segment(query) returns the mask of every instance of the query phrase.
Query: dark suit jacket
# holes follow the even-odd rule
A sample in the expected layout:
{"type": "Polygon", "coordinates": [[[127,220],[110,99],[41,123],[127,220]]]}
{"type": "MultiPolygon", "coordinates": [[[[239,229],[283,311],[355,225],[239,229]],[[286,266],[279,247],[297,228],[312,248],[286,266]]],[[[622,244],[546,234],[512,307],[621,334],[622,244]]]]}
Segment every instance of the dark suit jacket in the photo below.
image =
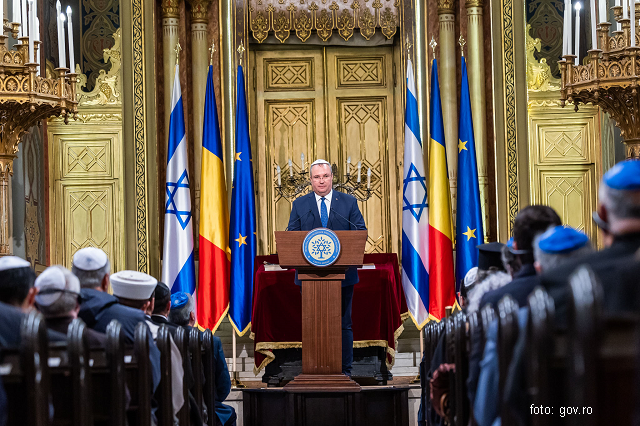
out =
{"type": "Polygon", "coordinates": [[[159,326],[163,324],[164,324],[168,327],[170,332],[174,338],[175,340],[175,333],[178,327],[179,326],[171,322],[166,318],[160,315],[155,315],[155,314],[150,316],[151,321],[155,324],[159,326]]]}
{"type": "Polygon", "coordinates": [[[487,292],[482,296],[479,310],[486,304],[491,304],[497,310],[498,302],[507,294],[511,295],[518,303],[519,307],[527,306],[528,300],[528,296],[533,290],[541,282],[540,278],[537,274],[533,264],[525,264],[514,277],[512,281],[501,288],[487,292]]]}
{"type": "MultiPolygon", "coordinates": [[[[366,226],[362,215],[358,207],[356,198],[350,195],[334,190],[333,189],[331,204],[331,208],[328,219],[327,228],[335,231],[342,230],[366,230],[366,226]]],[[[289,221],[288,230],[293,231],[309,231],[313,229],[322,227],[319,211],[314,192],[308,194],[300,197],[293,202],[289,221]]],[[[349,268],[346,273],[342,286],[355,285],[358,281],[357,268],[349,268]]],[[[299,285],[297,278],[295,283],[299,285]]]]}

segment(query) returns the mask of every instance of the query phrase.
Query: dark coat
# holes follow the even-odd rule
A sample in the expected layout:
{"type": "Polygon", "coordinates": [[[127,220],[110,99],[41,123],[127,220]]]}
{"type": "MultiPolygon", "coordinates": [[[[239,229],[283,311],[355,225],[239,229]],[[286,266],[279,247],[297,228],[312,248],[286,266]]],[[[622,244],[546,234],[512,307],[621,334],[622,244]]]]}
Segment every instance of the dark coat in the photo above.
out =
{"type": "Polygon", "coordinates": [[[229,394],[231,389],[231,384],[230,377],[220,338],[213,336],[213,350],[216,369],[215,374],[216,395],[215,404],[215,411],[222,425],[225,425],[231,417],[234,417],[235,413],[234,408],[223,403],[229,394]]]}
{"type": "MultiPolygon", "coordinates": [[[[364,219],[358,207],[356,198],[350,195],[334,190],[333,189],[331,204],[331,208],[328,219],[327,228],[335,231],[344,230],[366,230],[364,219]]],[[[314,191],[300,197],[293,202],[289,221],[288,230],[293,231],[309,231],[313,229],[322,227],[322,225],[314,191]]],[[[345,279],[342,283],[342,287],[356,284],[358,280],[357,268],[349,268],[345,275],[345,279]]],[[[297,278],[295,283],[299,285],[297,278]]]]}
{"type": "MultiPolygon", "coordinates": [[[[104,292],[92,289],[85,288],[81,290],[82,301],[78,317],[82,319],[89,327],[99,332],[105,333],[108,325],[112,319],[116,319],[121,324],[125,337],[126,344],[134,344],[135,328],[138,323],[142,322],[146,325],[144,313],[140,310],[135,309],[119,304],[116,297],[104,292]]],[[[160,352],[155,343],[150,332],[148,332],[149,353],[150,357],[154,392],[160,382],[160,352]]]]}
{"type": "MultiPolygon", "coordinates": [[[[21,336],[20,334],[22,322],[26,314],[19,309],[11,305],[0,302],[0,348],[17,347],[21,341],[21,336]]],[[[55,341],[66,341],[66,335],[52,330],[47,330],[48,338],[50,342],[55,341]]]]}
{"type": "MultiPolygon", "coordinates": [[[[56,318],[46,318],[45,321],[48,329],[56,331],[60,333],[66,334],[69,326],[74,318],[70,316],[66,317],[56,318]]],[[[86,330],[90,348],[106,348],[106,334],[99,332],[87,327],[86,330]]]]}
{"type": "Polygon", "coordinates": [[[541,282],[540,278],[537,274],[533,264],[524,264],[515,276],[511,282],[498,289],[487,292],[482,297],[480,303],[480,309],[487,304],[491,304],[496,310],[499,301],[507,294],[511,295],[518,303],[519,306],[526,306],[528,296],[533,290],[541,282]]]}

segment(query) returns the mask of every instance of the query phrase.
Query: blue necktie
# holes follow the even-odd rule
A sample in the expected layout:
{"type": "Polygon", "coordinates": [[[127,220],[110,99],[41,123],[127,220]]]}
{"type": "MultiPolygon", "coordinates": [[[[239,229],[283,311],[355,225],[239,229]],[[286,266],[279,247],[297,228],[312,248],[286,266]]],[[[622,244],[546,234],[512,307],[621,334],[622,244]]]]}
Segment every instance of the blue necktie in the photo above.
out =
{"type": "Polygon", "coordinates": [[[325,197],[321,197],[321,222],[323,227],[327,226],[328,219],[328,215],[327,208],[325,202],[325,197]]]}

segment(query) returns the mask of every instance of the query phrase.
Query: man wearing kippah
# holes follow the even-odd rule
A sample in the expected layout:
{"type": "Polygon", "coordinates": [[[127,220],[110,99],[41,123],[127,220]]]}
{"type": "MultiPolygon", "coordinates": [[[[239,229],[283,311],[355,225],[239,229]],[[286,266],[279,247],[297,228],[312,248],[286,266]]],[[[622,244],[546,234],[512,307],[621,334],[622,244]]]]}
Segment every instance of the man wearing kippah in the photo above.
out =
{"type": "MultiPolygon", "coordinates": [[[[82,301],[78,315],[89,327],[99,332],[106,333],[107,326],[114,318],[120,323],[125,336],[126,343],[133,344],[135,339],[135,329],[138,323],[145,322],[145,316],[142,311],[120,304],[115,296],[108,294],[110,265],[107,255],[100,249],[93,247],[89,247],[78,250],[73,257],[72,271],[80,281],[82,301]]],[[[154,393],[160,381],[160,353],[149,331],[148,336],[150,358],[154,393]]]]}
{"type": "Polygon", "coordinates": [[[562,324],[566,319],[569,297],[567,283],[572,273],[582,264],[588,265],[600,280],[603,288],[603,306],[605,313],[638,313],[638,291],[637,280],[630,283],[618,277],[621,271],[634,263],[633,256],[640,248],[640,160],[626,160],[616,164],[604,174],[599,189],[598,209],[594,216],[603,233],[605,249],[580,258],[545,272],[542,277],[542,284],[554,299],[556,307],[556,319],[562,324]]]}
{"type": "MultiPolygon", "coordinates": [[[[293,204],[287,229],[291,231],[309,231],[313,229],[322,227],[334,230],[366,230],[365,222],[357,204],[356,197],[332,189],[333,175],[330,163],[322,159],[318,159],[310,165],[310,176],[312,192],[296,199],[293,204]]],[[[342,373],[350,377],[353,358],[353,337],[351,313],[354,286],[358,281],[357,268],[349,268],[345,274],[345,279],[342,283],[342,299],[341,303],[342,325],[342,373]]],[[[296,284],[301,285],[298,280],[296,271],[296,284]]]]}

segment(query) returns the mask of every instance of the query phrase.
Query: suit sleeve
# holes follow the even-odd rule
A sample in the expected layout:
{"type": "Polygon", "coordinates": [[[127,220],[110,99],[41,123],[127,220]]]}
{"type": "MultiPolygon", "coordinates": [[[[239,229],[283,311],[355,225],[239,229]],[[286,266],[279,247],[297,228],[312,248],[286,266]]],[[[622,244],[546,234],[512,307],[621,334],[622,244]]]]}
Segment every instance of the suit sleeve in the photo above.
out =
{"type": "Polygon", "coordinates": [[[297,231],[301,230],[301,223],[300,218],[297,207],[298,203],[294,201],[290,215],[289,221],[287,229],[290,231],[297,231]]]}
{"type": "MultiPolygon", "coordinates": [[[[354,230],[367,230],[365,222],[363,217],[360,211],[356,200],[354,198],[350,211],[349,216],[349,220],[356,226],[354,230]]],[[[350,224],[350,228],[352,227],[350,224]]]]}

